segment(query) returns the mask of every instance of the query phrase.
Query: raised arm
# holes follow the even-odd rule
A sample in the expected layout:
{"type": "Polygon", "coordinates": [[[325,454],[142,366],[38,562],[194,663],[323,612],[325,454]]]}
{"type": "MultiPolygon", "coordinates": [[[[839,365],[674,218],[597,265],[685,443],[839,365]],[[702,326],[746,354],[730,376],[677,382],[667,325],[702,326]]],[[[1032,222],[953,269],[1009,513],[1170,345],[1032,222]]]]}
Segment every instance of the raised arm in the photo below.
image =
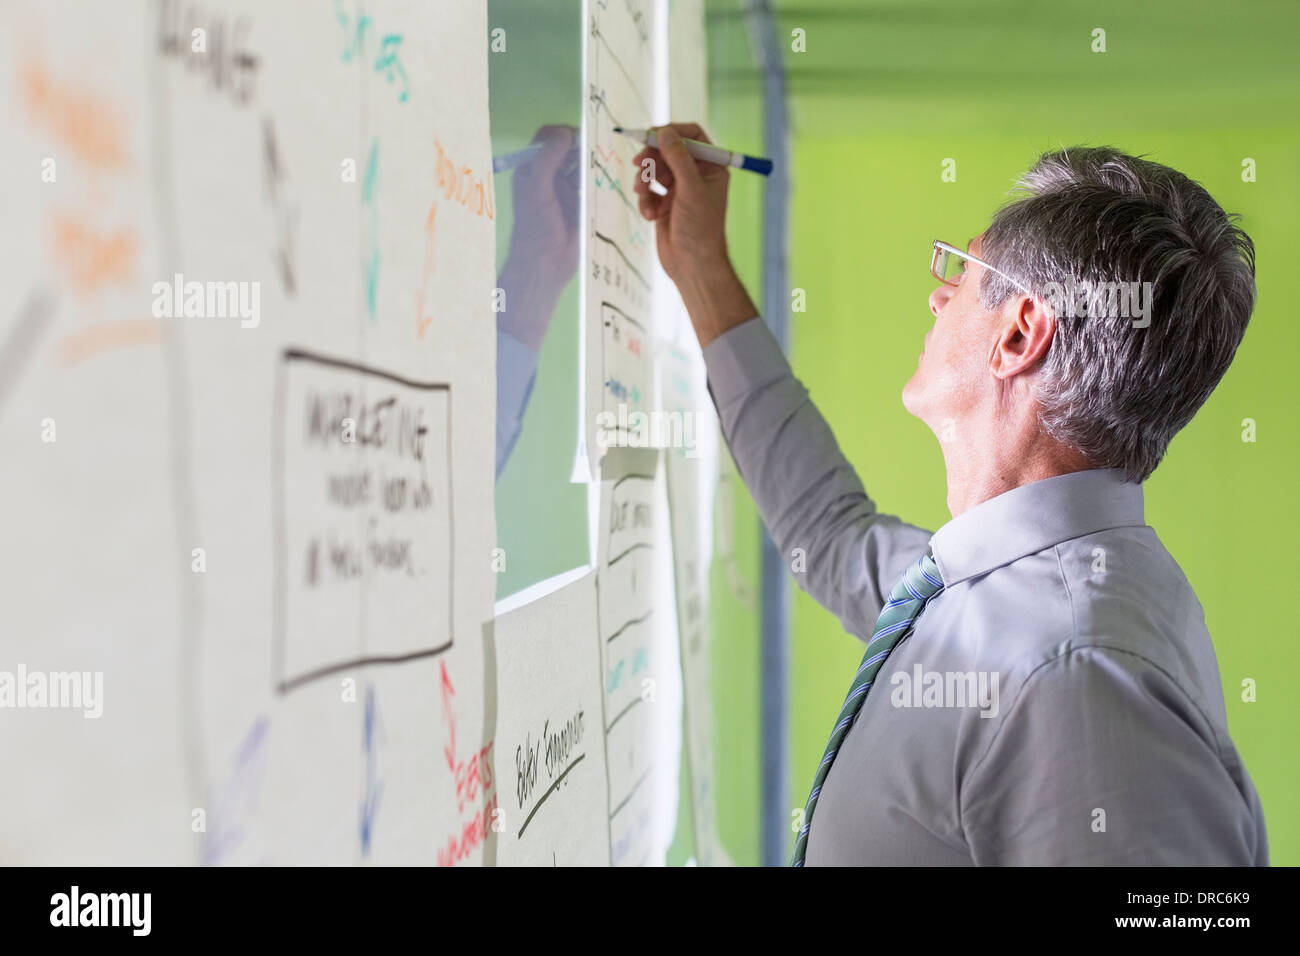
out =
{"type": "Polygon", "coordinates": [[[773,539],[800,586],[839,617],[846,630],[864,640],[869,638],[882,605],[904,568],[926,550],[931,532],[901,522],[897,517],[879,513],[802,384],[793,377],[782,353],[761,319],[752,319],[719,336],[704,350],[710,389],[719,412],[727,443],[773,539]]]}
{"type": "Polygon", "coordinates": [[[680,291],[704,353],[712,393],[732,455],[775,542],[801,587],[840,618],[846,629],[863,640],[869,638],[880,608],[903,569],[926,550],[930,533],[878,512],[801,383],[794,376],[730,263],[725,242],[727,168],[693,160],[673,133],[708,141],[702,129],[692,123],[660,129],[660,149],[646,147],[636,160],[653,159],[656,177],[669,189],[665,197],[654,195],[643,180],[636,181],[642,213],[656,223],[656,241],[661,263],[680,291]]]}

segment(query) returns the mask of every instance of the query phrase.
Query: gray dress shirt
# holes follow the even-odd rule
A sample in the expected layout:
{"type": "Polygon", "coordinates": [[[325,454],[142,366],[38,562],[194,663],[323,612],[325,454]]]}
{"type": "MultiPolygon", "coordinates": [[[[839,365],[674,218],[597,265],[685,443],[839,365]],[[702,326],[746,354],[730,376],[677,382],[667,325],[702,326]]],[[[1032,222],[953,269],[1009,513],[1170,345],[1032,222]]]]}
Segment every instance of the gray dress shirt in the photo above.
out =
{"type": "MultiPolygon", "coordinates": [[[[1229,736],[1217,662],[1201,606],[1181,570],[1144,519],[1142,489],[1116,469],[1089,470],[1029,483],[986,500],[931,533],[878,511],[763,323],[756,318],[726,332],[704,350],[710,388],[733,457],[776,544],[787,558],[803,548],[807,568],[795,580],[861,640],[869,640],[882,604],[907,565],[930,549],[945,582],[881,669],[824,783],[809,834],[807,865],[1267,865],[1267,842],[1261,802],[1229,736]]],[[[838,713],[842,694],[825,711],[838,713]]]]}

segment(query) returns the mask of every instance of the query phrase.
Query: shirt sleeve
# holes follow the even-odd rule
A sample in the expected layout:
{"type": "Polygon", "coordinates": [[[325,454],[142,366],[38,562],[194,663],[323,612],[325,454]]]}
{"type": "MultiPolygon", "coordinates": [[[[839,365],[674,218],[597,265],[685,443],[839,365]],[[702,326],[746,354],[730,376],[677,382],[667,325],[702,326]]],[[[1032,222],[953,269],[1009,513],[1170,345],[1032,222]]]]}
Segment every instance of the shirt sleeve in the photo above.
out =
{"type": "Polygon", "coordinates": [[[1240,866],[1258,863],[1262,836],[1253,805],[1219,759],[1217,736],[1194,704],[1163,671],[1131,652],[1087,646],[1069,651],[1042,665],[1030,676],[992,735],[991,745],[961,785],[959,799],[963,829],[976,865],[1201,865],[1240,866]]]}
{"type": "Polygon", "coordinates": [[[931,533],[878,512],[854,470],[842,454],[829,427],[790,368],[774,338],[760,318],[753,318],[723,333],[703,350],[709,386],[730,451],[769,531],[800,587],[838,616],[847,631],[864,640],[869,639],[883,603],[903,570],[926,550],[931,533]],[[794,549],[802,550],[802,564],[794,549]]]}
{"type": "Polygon", "coordinates": [[[514,447],[521,429],[523,416],[534,386],[538,361],[537,351],[499,328],[497,334],[497,398],[496,443],[496,476],[499,478],[514,447]]]}

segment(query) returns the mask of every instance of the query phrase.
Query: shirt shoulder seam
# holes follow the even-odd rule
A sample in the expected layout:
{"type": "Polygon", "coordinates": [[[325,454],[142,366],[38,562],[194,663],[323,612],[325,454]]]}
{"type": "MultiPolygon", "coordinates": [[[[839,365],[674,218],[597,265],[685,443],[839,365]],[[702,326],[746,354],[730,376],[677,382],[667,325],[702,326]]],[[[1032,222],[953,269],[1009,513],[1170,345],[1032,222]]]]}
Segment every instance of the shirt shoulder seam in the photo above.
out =
{"type": "Polygon", "coordinates": [[[1061,556],[1061,545],[1063,541],[1054,546],[1053,550],[1057,560],[1061,580],[1066,592],[1070,610],[1070,639],[1072,643],[1077,637],[1078,632],[1077,623],[1077,618],[1073,596],[1061,556]]]}
{"type": "MultiPolygon", "coordinates": [[[[1214,723],[1197,702],[1183,687],[1179,681],[1163,667],[1141,654],[1132,650],[1103,644],[1087,644],[1068,648],[1035,666],[1022,683],[1015,700],[990,740],[985,750],[966,773],[965,780],[977,774],[994,747],[1002,731],[1006,727],[1019,704],[1026,697],[1029,685],[1043,669],[1062,660],[1069,655],[1081,651],[1101,651],[1128,655],[1139,659],[1166,677],[1177,691],[1196,711],[1209,728],[1213,736],[1215,757],[1222,763],[1223,757],[1214,723]]],[[[963,793],[958,802],[959,819],[964,818],[963,793]]]]}

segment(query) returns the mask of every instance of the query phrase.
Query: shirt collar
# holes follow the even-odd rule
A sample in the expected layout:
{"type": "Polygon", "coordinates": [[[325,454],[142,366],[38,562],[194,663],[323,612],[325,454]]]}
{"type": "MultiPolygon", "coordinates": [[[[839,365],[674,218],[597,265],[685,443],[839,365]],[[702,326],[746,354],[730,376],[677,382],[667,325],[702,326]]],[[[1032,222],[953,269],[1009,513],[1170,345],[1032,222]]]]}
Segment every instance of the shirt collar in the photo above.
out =
{"type": "Polygon", "coordinates": [[[1127,483],[1123,469],[1088,469],[1024,484],[984,501],[944,524],[930,538],[931,551],[946,586],[986,573],[1026,555],[1036,553],[1070,539],[1116,527],[1145,526],[1142,484],[1127,483]]]}

